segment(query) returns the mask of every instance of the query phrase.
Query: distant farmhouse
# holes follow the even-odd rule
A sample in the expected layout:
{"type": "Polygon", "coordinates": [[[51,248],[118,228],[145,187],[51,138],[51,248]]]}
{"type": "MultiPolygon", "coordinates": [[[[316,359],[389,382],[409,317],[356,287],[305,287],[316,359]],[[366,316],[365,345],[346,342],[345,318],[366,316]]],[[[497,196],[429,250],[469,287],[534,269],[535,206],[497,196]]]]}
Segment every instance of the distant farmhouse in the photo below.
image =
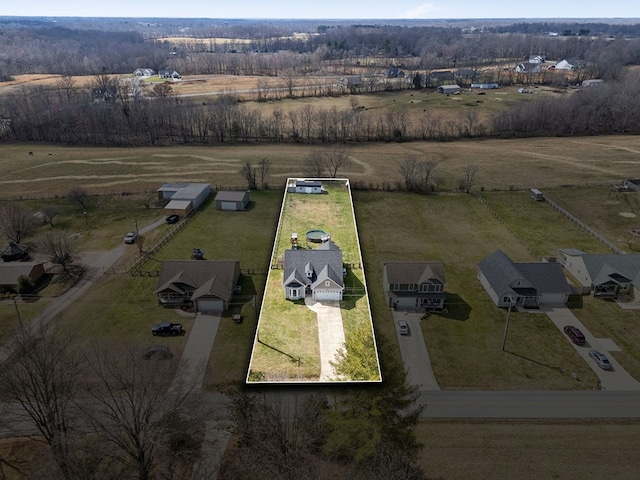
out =
{"type": "Polygon", "coordinates": [[[157,190],[159,202],[167,202],[164,208],[165,215],[178,215],[183,217],[189,215],[192,211],[197,210],[202,203],[208,199],[211,194],[211,185],[206,183],[196,183],[172,182],[163,185],[157,190]]]}
{"type": "Polygon", "coordinates": [[[138,68],[133,72],[134,76],[141,77],[149,77],[154,75],[156,71],[150,68],[138,68]]]}
{"type": "Polygon", "coordinates": [[[565,304],[572,290],[564,274],[561,264],[553,262],[532,262],[522,263],[514,262],[500,249],[478,263],[478,279],[493,302],[498,307],[519,306],[526,308],[535,308],[541,305],[550,304],[565,304]]]}
{"type": "Polygon", "coordinates": [[[311,293],[312,298],[319,301],[330,300],[338,301],[342,299],[344,288],[342,250],[329,239],[316,249],[294,249],[286,250],[284,256],[284,278],[283,285],[285,298],[289,300],[304,299],[307,292],[311,293]]]}
{"type": "Polygon", "coordinates": [[[563,59],[555,65],[555,70],[575,70],[579,69],[584,68],[586,64],[583,60],[573,59],[563,59]]]}
{"type": "Polygon", "coordinates": [[[172,79],[176,80],[181,78],[181,76],[177,71],[173,70],[159,70],[158,74],[161,79],[172,79]]]}
{"type": "Polygon", "coordinates": [[[541,67],[539,63],[535,63],[527,62],[525,63],[520,63],[520,64],[516,66],[515,71],[519,73],[537,73],[541,72],[541,67]]]}

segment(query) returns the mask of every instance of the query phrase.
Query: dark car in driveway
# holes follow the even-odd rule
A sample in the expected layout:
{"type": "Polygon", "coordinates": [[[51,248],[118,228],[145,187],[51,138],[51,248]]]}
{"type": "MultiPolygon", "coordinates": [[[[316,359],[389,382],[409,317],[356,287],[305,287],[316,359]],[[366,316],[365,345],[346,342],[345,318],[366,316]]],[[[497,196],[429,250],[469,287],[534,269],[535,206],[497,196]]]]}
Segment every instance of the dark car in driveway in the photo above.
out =
{"type": "Polygon", "coordinates": [[[577,328],[570,325],[564,326],[564,331],[574,344],[580,345],[584,345],[586,340],[582,332],[577,328]]]}
{"type": "Polygon", "coordinates": [[[166,322],[162,322],[151,327],[151,331],[154,336],[170,336],[179,335],[183,333],[182,325],[178,323],[166,322]]]}
{"type": "Polygon", "coordinates": [[[165,220],[167,224],[173,224],[177,223],[180,219],[180,216],[178,215],[172,214],[174,215],[167,216],[165,220]]]}

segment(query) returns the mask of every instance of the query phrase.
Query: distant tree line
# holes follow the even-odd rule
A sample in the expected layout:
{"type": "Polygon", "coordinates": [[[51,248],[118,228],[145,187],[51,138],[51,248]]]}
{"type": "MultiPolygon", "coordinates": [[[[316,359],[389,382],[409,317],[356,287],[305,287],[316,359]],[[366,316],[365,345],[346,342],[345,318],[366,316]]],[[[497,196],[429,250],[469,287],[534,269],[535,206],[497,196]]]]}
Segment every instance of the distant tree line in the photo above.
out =
{"type": "Polygon", "coordinates": [[[171,95],[147,99],[127,95],[110,101],[97,103],[83,96],[81,100],[61,87],[54,89],[37,88],[23,90],[20,95],[0,99],[0,112],[4,120],[0,125],[0,136],[21,142],[42,141],[75,145],[141,146],[196,143],[207,144],[266,142],[281,143],[334,144],[353,142],[400,142],[416,140],[451,140],[463,138],[567,135],[640,134],[640,75],[631,71],[619,80],[583,88],[571,95],[537,99],[502,110],[486,121],[481,121],[473,109],[462,110],[457,118],[442,118],[437,112],[426,109],[418,119],[402,107],[381,112],[355,108],[319,107],[308,104],[286,112],[276,105],[270,113],[239,102],[232,96],[224,95],[205,105],[187,102],[171,95]]]}

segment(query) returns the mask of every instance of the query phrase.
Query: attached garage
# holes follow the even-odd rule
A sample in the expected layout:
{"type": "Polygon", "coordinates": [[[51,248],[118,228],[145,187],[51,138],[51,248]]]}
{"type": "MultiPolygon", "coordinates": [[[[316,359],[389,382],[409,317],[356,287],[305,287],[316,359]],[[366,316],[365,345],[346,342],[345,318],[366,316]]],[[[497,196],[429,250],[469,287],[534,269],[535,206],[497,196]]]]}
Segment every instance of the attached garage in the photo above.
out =
{"type": "Polygon", "coordinates": [[[339,288],[335,290],[315,290],[313,293],[313,299],[320,301],[340,301],[342,298],[342,292],[339,288]]]}
{"type": "Polygon", "coordinates": [[[220,299],[197,299],[197,310],[204,313],[211,312],[221,312],[225,310],[224,302],[220,299]]]}

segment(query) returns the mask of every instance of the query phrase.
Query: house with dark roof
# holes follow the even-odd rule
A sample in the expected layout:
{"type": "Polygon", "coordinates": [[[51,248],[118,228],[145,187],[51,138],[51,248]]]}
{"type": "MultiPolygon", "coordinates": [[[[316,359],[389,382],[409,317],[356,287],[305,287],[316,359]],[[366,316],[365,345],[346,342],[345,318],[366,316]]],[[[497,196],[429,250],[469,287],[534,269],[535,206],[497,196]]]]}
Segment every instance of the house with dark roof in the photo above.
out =
{"type": "Polygon", "coordinates": [[[513,262],[502,250],[498,250],[478,263],[478,279],[491,299],[497,307],[520,306],[527,308],[535,308],[541,305],[557,305],[566,303],[572,291],[561,265],[555,262],[513,262]]]}
{"type": "Polygon", "coordinates": [[[160,78],[167,79],[180,79],[181,75],[175,70],[171,70],[163,69],[164,70],[159,70],[158,74],[160,78]]]}
{"type": "Polygon", "coordinates": [[[590,254],[577,249],[568,248],[558,250],[558,261],[575,280],[581,285],[589,288],[592,296],[606,298],[615,298],[619,295],[624,294],[632,295],[635,299],[640,299],[640,254],[626,254],[622,255],[612,254],[590,254]]]}
{"type": "Polygon", "coordinates": [[[184,261],[167,261],[163,263],[155,293],[159,304],[166,307],[180,307],[185,306],[194,308],[197,312],[220,312],[229,308],[229,304],[234,292],[240,276],[239,261],[231,260],[186,260],[184,261]]]}
{"type": "Polygon", "coordinates": [[[28,247],[25,245],[19,244],[14,242],[10,242],[0,253],[0,257],[3,262],[27,261],[29,260],[28,247]]]}
{"type": "Polygon", "coordinates": [[[133,72],[134,76],[141,77],[149,77],[154,75],[156,71],[151,68],[145,67],[140,67],[142,68],[138,68],[133,72]]]}
{"type": "Polygon", "coordinates": [[[404,78],[405,74],[403,70],[399,68],[395,67],[392,67],[388,69],[386,74],[387,78],[404,78]]]}
{"type": "Polygon", "coordinates": [[[540,73],[541,71],[541,67],[540,63],[536,63],[526,62],[524,63],[520,63],[520,64],[516,66],[515,71],[519,73],[540,73]]]}
{"type": "Polygon", "coordinates": [[[317,249],[291,249],[285,251],[284,260],[284,276],[283,285],[285,298],[291,300],[304,299],[308,293],[315,300],[342,300],[344,288],[343,271],[343,257],[341,249],[330,240],[320,245],[317,249]]]}
{"type": "Polygon", "coordinates": [[[383,284],[388,306],[395,309],[412,309],[417,308],[431,310],[443,310],[446,296],[444,289],[446,284],[443,265],[439,262],[419,261],[417,262],[384,262],[383,267],[383,284]]]}

